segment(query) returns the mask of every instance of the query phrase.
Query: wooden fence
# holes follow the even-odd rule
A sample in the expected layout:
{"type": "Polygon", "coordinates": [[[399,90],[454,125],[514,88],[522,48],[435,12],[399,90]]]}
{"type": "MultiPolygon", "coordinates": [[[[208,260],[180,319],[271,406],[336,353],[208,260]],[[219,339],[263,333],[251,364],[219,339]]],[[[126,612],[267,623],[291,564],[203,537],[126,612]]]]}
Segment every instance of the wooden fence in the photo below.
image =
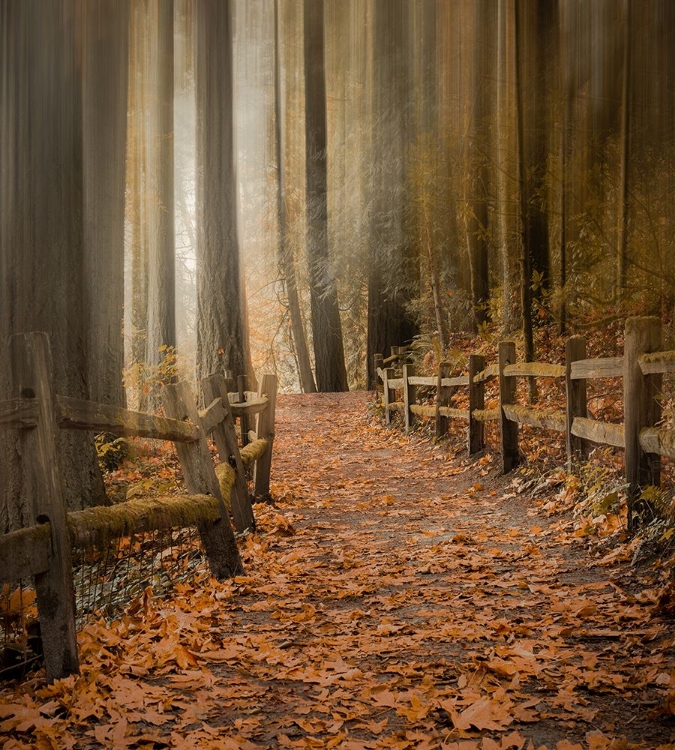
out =
{"type": "Polygon", "coordinates": [[[254,527],[254,519],[244,467],[253,465],[255,494],[268,495],[274,431],[276,375],[263,375],[258,392],[229,394],[226,379],[215,375],[201,382],[207,408],[199,412],[188,382],[164,386],[162,396],[166,418],[54,394],[52,382],[52,365],[48,337],[40,332],[13,336],[8,343],[14,398],[0,402],[0,429],[17,429],[24,465],[26,498],[34,525],[0,536],[0,584],[34,577],[47,678],[58,679],[78,670],[71,549],[92,547],[98,539],[108,541],[138,532],[196,525],[213,575],[221,579],[241,573],[242,565],[226,501],[230,504],[237,532],[254,527]],[[63,481],[58,468],[58,432],[64,428],[174,441],[189,495],[129,501],[113,506],[68,513],[64,500],[63,481]],[[212,434],[222,463],[214,467],[206,437],[212,434]],[[240,418],[244,448],[239,449],[234,419],[240,418]],[[249,421],[257,415],[257,430],[249,431],[249,421]]]}
{"type": "Polygon", "coordinates": [[[439,437],[447,432],[449,419],[462,419],[468,423],[468,449],[470,456],[484,449],[484,423],[498,420],[500,431],[500,449],[503,470],[506,474],[519,464],[519,425],[524,424],[565,434],[569,468],[587,456],[591,444],[607,445],[624,449],[625,473],[628,490],[628,530],[634,530],[637,502],[644,487],[660,485],[660,460],[662,456],[675,458],[675,431],[658,426],[661,416],[660,398],[663,373],[675,372],[675,351],[662,351],[662,336],[660,320],[651,316],[626,320],[624,357],[593,359],[586,359],[586,341],[584,337],[573,337],[566,342],[565,365],[540,362],[516,362],[516,344],[507,341],[500,344],[497,363],[486,366],[485,357],[470,354],[467,373],[458,377],[449,377],[450,365],[441,362],[437,376],[417,377],[404,349],[393,348],[391,358],[375,355],[375,367],[379,377],[386,422],[390,423],[393,412],[402,413],[406,432],[420,416],[435,419],[436,433],[439,437]],[[620,424],[597,421],[589,418],[587,403],[587,381],[595,378],[623,378],[624,421],[620,424]],[[516,380],[520,378],[555,378],[565,383],[566,405],[564,410],[543,409],[516,403],[516,380]],[[485,384],[492,379],[498,380],[499,408],[488,410],[484,408],[485,384]],[[450,406],[452,392],[459,388],[468,388],[468,409],[457,409],[450,406]],[[416,390],[420,385],[435,388],[435,405],[417,404],[416,390]],[[389,365],[401,364],[398,370],[389,365]]]}

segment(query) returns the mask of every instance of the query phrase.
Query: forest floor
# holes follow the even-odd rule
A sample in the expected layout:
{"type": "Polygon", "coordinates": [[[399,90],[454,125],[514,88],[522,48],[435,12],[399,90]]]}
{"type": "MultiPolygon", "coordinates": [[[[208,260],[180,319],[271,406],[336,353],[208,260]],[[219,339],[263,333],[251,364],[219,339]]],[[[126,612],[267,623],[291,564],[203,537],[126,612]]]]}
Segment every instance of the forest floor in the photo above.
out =
{"type": "Polygon", "coordinates": [[[82,674],[48,686],[40,676],[0,691],[0,737],[8,748],[298,748],[592,749],[675,748],[675,690],[675,622],[662,568],[629,565],[634,546],[614,529],[611,545],[565,508],[563,485],[534,496],[520,490],[517,477],[501,477],[494,455],[471,460],[445,443],[387,428],[372,416],[368,393],[279,397],[271,505],[256,505],[259,530],[241,542],[247,575],[220,583],[206,577],[179,585],[171,598],[155,599],[148,593],[116,623],[93,622],[80,633],[82,674]]]}

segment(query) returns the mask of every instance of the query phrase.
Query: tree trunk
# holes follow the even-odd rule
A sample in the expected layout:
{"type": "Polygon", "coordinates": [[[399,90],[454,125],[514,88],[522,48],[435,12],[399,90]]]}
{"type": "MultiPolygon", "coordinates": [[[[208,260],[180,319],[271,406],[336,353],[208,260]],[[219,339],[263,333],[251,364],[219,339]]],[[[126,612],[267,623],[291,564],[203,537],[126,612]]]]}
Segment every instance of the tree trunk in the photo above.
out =
{"type": "Polygon", "coordinates": [[[344,391],[348,390],[335,271],[329,255],[328,242],[326,99],[324,56],[324,15],[323,0],[304,0],[304,11],[306,158],[307,253],[309,274],[312,328],[315,359],[316,383],[319,392],[344,391]]]}
{"type": "Polygon", "coordinates": [[[87,329],[88,377],[90,398],[95,401],[121,406],[125,403],[122,373],[124,366],[124,348],[122,330],[124,299],[124,231],[128,61],[129,0],[101,0],[96,3],[82,3],[82,70],[83,84],[84,254],[87,303],[89,318],[87,329]]]}
{"type": "Polygon", "coordinates": [[[230,0],[202,0],[196,5],[197,45],[196,79],[198,122],[197,152],[198,174],[197,194],[200,217],[197,244],[197,379],[229,369],[238,375],[247,373],[237,225],[237,195],[236,162],[234,147],[233,79],[232,56],[233,39],[232,6],[230,0]]]}
{"type": "Polygon", "coordinates": [[[316,389],[301,311],[293,252],[288,239],[285,194],[285,155],[281,53],[281,28],[279,16],[279,0],[275,0],[274,11],[275,33],[275,138],[277,169],[277,207],[279,267],[286,294],[290,318],[292,342],[297,360],[299,381],[302,393],[315,393],[316,389]]]}
{"type": "MultiPolygon", "coordinates": [[[[57,393],[80,398],[88,398],[87,328],[89,320],[84,254],[85,250],[82,83],[79,54],[81,29],[77,3],[72,0],[46,4],[35,0],[24,0],[20,3],[4,2],[0,5],[2,41],[0,47],[0,108],[2,123],[0,130],[0,267],[2,288],[0,318],[0,361],[5,368],[8,336],[17,332],[44,331],[50,336],[54,363],[54,388],[57,393]]],[[[62,434],[60,467],[66,480],[65,492],[69,508],[74,509],[105,503],[105,494],[91,434],[62,434]]],[[[21,496],[23,462],[32,458],[20,455],[16,442],[3,435],[0,451],[0,493],[0,530],[15,528],[25,521],[26,498],[21,496]]],[[[3,370],[1,399],[7,397],[8,372],[3,370]]]]}

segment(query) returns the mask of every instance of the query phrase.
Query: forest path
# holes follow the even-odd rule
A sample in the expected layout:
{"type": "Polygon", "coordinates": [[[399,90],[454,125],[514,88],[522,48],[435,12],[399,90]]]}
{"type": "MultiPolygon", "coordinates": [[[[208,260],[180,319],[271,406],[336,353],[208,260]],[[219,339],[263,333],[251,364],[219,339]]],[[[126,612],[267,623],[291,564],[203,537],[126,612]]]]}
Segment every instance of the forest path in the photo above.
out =
{"type": "MultiPolygon", "coordinates": [[[[651,592],[636,597],[622,586],[635,586],[616,565],[601,567],[570,529],[569,518],[547,517],[533,504],[515,496],[487,458],[476,462],[454,457],[445,446],[385,428],[369,416],[368,393],[280,397],[272,487],[283,517],[263,514],[263,534],[247,551],[248,578],[238,586],[237,628],[262,636],[270,649],[264,694],[255,694],[267,729],[247,735],[256,744],[301,747],[450,747],[469,748],[548,747],[610,747],[610,738],[624,737],[653,749],[675,737],[675,722],[657,710],[675,685],[675,657],[672,627],[655,617],[651,592]]],[[[236,637],[245,652],[256,642],[236,637]]]]}

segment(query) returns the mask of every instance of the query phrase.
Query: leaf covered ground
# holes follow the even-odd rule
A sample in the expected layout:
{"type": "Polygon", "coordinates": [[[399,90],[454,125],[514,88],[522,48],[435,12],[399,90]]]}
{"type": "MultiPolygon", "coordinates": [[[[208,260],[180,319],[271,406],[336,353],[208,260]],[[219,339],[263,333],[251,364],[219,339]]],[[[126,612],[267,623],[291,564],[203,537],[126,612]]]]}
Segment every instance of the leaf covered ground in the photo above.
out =
{"type": "Polygon", "coordinates": [[[675,624],[664,571],[653,567],[633,568],[625,561],[632,551],[605,516],[603,532],[564,511],[564,491],[553,487],[539,502],[518,491],[517,479],[500,477],[495,457],[470,460],[419,435],[407,438],[370,417],[367,393],[280,397],[273,469],[273,505],[256,505],[259,531],[242,542],[247,575],[220,583],[205,576],[177,586],[174,596],[160,601],[147,590],[116,623],[93,622],[80,633],[82,674],[48,686],[40,675],[0,691],[0,735],[7,750],[27,747],[56,748],[441,748],[464,750],[675,748],[675,624]],[[613,547],[602,546],[600,536],[612,533],[613,547]]]}

